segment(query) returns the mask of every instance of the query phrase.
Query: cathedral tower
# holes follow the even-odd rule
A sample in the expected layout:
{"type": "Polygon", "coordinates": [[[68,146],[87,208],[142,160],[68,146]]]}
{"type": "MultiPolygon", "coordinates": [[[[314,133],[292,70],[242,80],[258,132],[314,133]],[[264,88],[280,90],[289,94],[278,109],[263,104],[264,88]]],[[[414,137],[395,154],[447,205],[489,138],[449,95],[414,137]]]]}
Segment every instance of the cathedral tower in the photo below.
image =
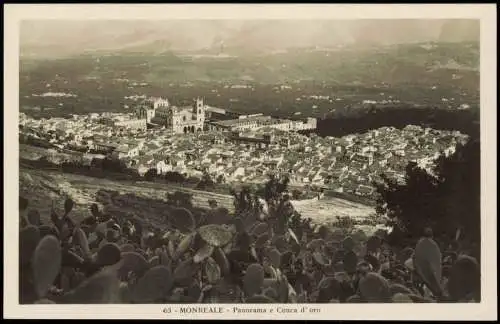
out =
{"type": "Polygon", "coordinates": [[[196,100],[195,107],[196,111],[195,111],[197,122],[197,131],[199,130],[203,130],[204,125],[205,121],[205,106],[202,98],[197,98],[196,100]]]}

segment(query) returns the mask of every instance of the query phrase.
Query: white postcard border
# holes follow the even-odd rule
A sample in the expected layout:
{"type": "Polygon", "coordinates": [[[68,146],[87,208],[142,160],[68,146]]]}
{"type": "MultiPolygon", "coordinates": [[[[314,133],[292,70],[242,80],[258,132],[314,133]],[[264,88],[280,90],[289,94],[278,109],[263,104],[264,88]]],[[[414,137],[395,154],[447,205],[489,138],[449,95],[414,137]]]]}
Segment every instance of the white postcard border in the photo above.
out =
{"type": "Polygon", "coordinates": [[[482,320],[497,319],[496,200],[496,9],[495,5],[474,4],[426,4],[348,5],[290,4],[276,5],[210,4],[140,5],[54,4],[22,5],[10,4],[4,6],[4,205],[4,318],[51,318],[190,319],[302,319],[309,320],[320,319],[337,320],[368,319],[389,320],[393,319],[482,320]],[[477,304],[361,304],[285,304],[257,305],[269,311],[265,313],[232,313],[233,307],[250,309],[256,306],[248,304],[170,305],[172,313],[164,312],[165,305],[18,305],[18,251],[15,247],[18,241],[18,198],[19,188],[18,145],[19,40],[19,20],[62,19],[68,20],[97,19],[292,19],[447,19],[454,18],[481,19],[481,41],[480,47],[481,73],[481,123],[482,237],[482,302],[477,304]],[[181,314],[181,306],[197,307],[222,307],[227,310],[222,313],[181,314]],[[297,309],[297,313],[280,313],[278,309],[297,309]],[[308,307],[308,311],[300,312],[303,306],[308,307]],[[321,310],[311,313],[312,308],[321,310]]]}

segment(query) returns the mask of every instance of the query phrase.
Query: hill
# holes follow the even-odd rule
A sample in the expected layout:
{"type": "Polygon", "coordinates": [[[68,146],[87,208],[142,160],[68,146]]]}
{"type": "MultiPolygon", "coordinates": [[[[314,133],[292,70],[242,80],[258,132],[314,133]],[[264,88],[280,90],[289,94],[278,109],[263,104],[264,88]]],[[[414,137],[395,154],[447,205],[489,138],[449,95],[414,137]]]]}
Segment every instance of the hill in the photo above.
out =
{"type": "Polygon", "coordinates": [[[475,43],[425,43],[330,50],[326,49],[300,49],[274,54],[237,56],[179,55],[169,52],[158,54],[123,53],[111,55],[84,55],[72,58],[46,61],[32,60],[21,60],[20,71],[20,110],[34,115],[47,116],[105,111],[125,112],[125,106],[135,104],[124,97],[135,95],[158,96],[168,96],[174,104],[202,95],[210,105],[236,110],[251,112],[282,113],[323,114],[333,109],[361,102],[366,99],[397,99],[401,101],[419,102],[425,99],[425,104],[442,104],[442,98],[453,98],[469,105],[479,102],[479,45],[475,43]],[[48,92],[67,93],[75,96],[64,98],[39,95],[48,92]],[[332,97],[330,101],[308,100],[309,95],[326,95],[332,97]],[[239,84],[247,85],[244,89],[230,87],[239,84]],[[284,84],[290,87],[286,89],[275,88],[284,84]]]}
{"type": "MultiPolygon", "coordinates": [[[[117,181],[64,173],[58,171],[36,170],[21,167],[19,184],[21,196],[30,197],[30,205],[40,211],[41,217],[49,218],[51,206],[53,200],[61,202],[64,197],[70,196],[75,202],[73,213],[76,221],[80,221],[84,215],[88,214],[88,207],[95,202],[107,209],[124,213],[133,213],[150,220],[157,225],[162,225],[161,216],[165,208],[168,194],[177,191],[185,192],[193,195],[193,205],[202,208],[209,208],[208,200],[215,199],[220,207],[226,208],[230,211],[234,211],[233,196],[184,188],[176,186],[146,182],[117,181]],[[107,199],[112,195],[116,195],[114,200],[107,199]]],[[[337,218],[348,217],[355,219],[365,219],[374,213],[374,208],[340,199],[335,198],[317,202],[306,201],[293,203],[297,210],[306,217],[310,217],[316,223],[322,223],[335,222],[337,218]]]]}

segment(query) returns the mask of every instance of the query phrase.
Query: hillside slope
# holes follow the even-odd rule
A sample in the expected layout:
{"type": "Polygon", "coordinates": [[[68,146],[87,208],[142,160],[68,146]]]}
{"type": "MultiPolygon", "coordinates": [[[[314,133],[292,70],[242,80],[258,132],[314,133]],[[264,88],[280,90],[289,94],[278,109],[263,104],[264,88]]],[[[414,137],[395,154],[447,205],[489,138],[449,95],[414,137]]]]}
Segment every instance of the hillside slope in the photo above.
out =
{"type": "MultiPolygon", "coordinates": [[[[233,200],[231,196],[176,187],[168,185],[145,182],[121,182],[78,175],[61,173],[57,171],[42,171],[33,169],[21,168],[19,181],[20,189],[20,195],[30,198],[30,208],[35,208],[39,210],[43,218],[48,219],[53,199],[60,211],[63,207],[64,197],[70,196],[76,203],[73,212],[76,218],[81,219],[87,215],[89,206],[95,202],[108,209],[133,213],[160,223],[162,213],[166,205],[167,194],[179,190],[193,194],[193,204],[198,207],[209,208],[208,199],[215,199],[220,207],[225,207],[230,211],[234,211],[233,200]],[[113,191],[120,194],[111,200],[107,199],[113,195],[113,191]]],[[[295,208],[305,217],[311,217],[316,223],[325,223],[334,220],[338,217],[364,218],[374,213],[374,208],[340,199],[326,199],[314,202],[308,201],[294,203],[295,208]]]]}

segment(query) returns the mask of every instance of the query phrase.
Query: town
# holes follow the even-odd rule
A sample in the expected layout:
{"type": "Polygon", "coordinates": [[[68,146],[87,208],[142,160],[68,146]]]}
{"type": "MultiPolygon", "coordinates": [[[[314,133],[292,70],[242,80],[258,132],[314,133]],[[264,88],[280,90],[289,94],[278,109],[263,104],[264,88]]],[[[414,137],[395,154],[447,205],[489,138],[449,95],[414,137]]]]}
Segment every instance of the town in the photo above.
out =
{"type": "Polygon", "coordinates": [[[390,178],[400,181],[404,180],[404,169],[409,161],[414,161],[426,169],[441,154],[452,154],[458,143],[465,143],[468,137],[457,131],[444,131],[410,125],[401,130],[391,127],[384,127],[361,134],[351,134],[342,138],[322,137],[315,134],[316,118],[306,118],[298,120],[280,119],[261,114],[237,115],[223,109],[207,106],[201,98],[194,99],[192,106],[182,107],[171,106],[166,98],[149,98],[139,103],[132,114],[106,113],[93,113],[86,115],[75,115],[71,118],[32,119],[21,112],[19,124],[21,143],[47,147],[49,156],[64,156],[57,163],[75,159],[89,166],[94,159],[112,158],[123,162],[142,176],[153,168],[160,175],[175,171],[187,177],[201,177],[207,173],[218,183],[236,184],[240,183],[261,184],[265,182],[270,171],[289,175],[291,187],[316,188],[333,192],[372,197],[374,193],[373,181],[378,180],[382,173],[390,178]],[[308,135],[302,133],[309,130],[308,135]]]}

